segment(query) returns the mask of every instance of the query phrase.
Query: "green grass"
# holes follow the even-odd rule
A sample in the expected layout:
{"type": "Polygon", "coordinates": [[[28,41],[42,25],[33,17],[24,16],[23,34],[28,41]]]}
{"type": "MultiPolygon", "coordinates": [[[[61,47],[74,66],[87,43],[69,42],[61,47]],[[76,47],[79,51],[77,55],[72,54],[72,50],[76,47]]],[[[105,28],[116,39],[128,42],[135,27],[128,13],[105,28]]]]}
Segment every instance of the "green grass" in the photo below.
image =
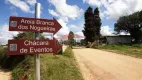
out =
{"type": "MultiPolygon", "coordinates": [[[[35,79],[34,78],[33,76],[34,76],[33,72],[34,73],[33,69],[34,67],[34,56],[32,55],[26,55],[24,59],[25,60],[23,60],[16,65],[11,71],[12,71],[12,80],[19,80],[20,79],[25,80],[29,80],[29,77],[33,78],[31,80],[35,79]]],[[[15,62],[17,61],[12,61],[15,62]]]]}
{"type": "Polygon", "coordinates": [[[48,54],[50,55],[41,55],[41,62],[42,60],[41,66],[41,70],[42,68],[41,72],[42,76],[41,74],[41,80],[83,80],[83,78],[77,67],[77,66],[72,50],[69,48],[67,48],[63,54],[64,55],[59,55],[55,56],[48,54]]]}
{"type": "Polygon", "coordinates": [[[123,54],[135,57],[140,58],[142,58],[142,44],[136,44],[132,45],[131,46],[129,45],[109,45],[99,46],[98,49],[102,49],[107,50],[113,52],[120,53],[118,54],[123,54]]]}
{"type": "MultiPolygon", "coordinates": [[[[62,55],[58,55],[54,56],[53,54],[40,54],[40,62],[41,80],[83,80],[82,74],[80,72],[78,68],[72,50],[73,49],[67,48],[63,54],[62,55]]],[[[0,67],[4,69],[9,69],[12,73],[12,80],[20,80],[18,79],[27,80],[34,80],[34,57],[33,55],[17,56],[8,56],[7,53],[7,48],[1,48],[0,46],[0,58],[1,62],[0,67]]]]}

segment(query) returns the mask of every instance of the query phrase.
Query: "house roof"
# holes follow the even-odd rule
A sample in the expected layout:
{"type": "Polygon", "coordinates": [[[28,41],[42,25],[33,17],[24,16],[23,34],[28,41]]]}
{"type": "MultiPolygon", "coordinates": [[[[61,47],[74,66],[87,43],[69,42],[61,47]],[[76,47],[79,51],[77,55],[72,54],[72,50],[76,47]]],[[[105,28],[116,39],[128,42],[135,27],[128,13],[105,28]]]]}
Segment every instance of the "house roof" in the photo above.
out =
{"type": "MultiPolygon", "coordinates": [[[[62,36],[61,36],[57,39],[62,39],[67,40],[68,39],[68,35],[64,35],[62,36]]],[[[74,38],[84,38],[86,37],[76,34],[74,34],[74,38]]]]}

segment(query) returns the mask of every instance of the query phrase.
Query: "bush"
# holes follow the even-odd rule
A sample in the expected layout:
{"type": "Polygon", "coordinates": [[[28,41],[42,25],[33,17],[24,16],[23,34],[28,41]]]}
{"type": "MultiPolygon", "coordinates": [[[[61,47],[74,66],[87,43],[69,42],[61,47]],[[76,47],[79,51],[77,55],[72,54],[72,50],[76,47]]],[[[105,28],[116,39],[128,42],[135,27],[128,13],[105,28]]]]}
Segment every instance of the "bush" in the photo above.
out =
{"type": "MultiPolygon", "coordinates": [[[[23,73],[24,75],[26,71],[29,70],[31,69],[29,68],[33,68],[33,56],[31,55],[13,55],[9,56],[8,53],[8,49],[9,48],[5,47],[6,48],[0,47],[0,66],[2,69],[6,69],[12,71],[12,80],[19,80],[22,76],[23,78],[23,73]]],[[[24,76],[28,76],[32,74],[27,74],[24,76]]],[[[25,79],[24,80],[26,79],[25,77],[21,80],[25,79]]]]}
{"type": "Polygon", "coordinates": [[[9,56],[8,53],[8,48],[7,47],[5,48],[1,48],[0,51],[0,64],[1,68],[8,69],[10,69],[8,70],[15,68],[13,67],[17,66],[17,64],[21,62],[21,61],[25,59],[25,56],[23,55],[13,55],[9,56]]]}
{"type": "MultiPolygon", "coordinates": [[[[34,71],[33,73],[34,65],[34,56],[30,55],[26,55],[24,60],[23,60],[17,64],[18,65],[14,67],[12,71],[12,80],[20,80],[18,79],[23,80],[29,80],[29,78],[33,78],[30,80],[34,79],[34,71]]],[[[15,60],[15,62],[16,62],[16,61],[15,60]]]]}
{"type": "Polygon", "coordinates": [[[63,56],[69,57],[73,57],[73,52],[71,48],[72,47],[67,47],[65,51],[63,52],[63,56]]]}

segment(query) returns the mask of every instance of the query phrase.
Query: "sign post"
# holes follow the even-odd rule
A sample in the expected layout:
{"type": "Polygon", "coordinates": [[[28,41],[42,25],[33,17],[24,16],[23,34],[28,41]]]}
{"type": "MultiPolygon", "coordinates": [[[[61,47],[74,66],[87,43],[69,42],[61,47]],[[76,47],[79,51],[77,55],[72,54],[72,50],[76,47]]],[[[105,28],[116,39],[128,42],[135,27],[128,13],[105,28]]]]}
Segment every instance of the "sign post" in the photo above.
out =
{"type": "MultiPolygon", "coordinates": [[[[34,63],[35,61],[35,80],[40,80],[40,55],[39,54],[35,54],[34,63]]],[[[40,3],[36,3],[35,6],[35,18],[40,18],[40,3]]],[[[39,32],[35,32],[35,40],[39,40],[39,32]]]]}
{"type": "Polygon", "coordinates": [[[62,45],[58,43],[58,41],[54,38],[51,40],[39,40],[40,38],[40,32],[48,32],[53,34],[53,35],[57,33],[61,28],[62,27],[54,17],[53,20],[49,19],[40,19],[40,5],[41,7],[40,3],[36,3],[35,6],[35,18],[18,17],[14,17],[12,16],[10,17],[9,26],[9,31],[19,31],[34,32],[34,40],[8,40],[8,55],[19,55],[34,54],[35,56],[34,55],[35,72],[35,80],[40,80],[40,55],[38,54],[45,53],[54,53],[54,54],[58,53],[62,46],[62,45]]]}

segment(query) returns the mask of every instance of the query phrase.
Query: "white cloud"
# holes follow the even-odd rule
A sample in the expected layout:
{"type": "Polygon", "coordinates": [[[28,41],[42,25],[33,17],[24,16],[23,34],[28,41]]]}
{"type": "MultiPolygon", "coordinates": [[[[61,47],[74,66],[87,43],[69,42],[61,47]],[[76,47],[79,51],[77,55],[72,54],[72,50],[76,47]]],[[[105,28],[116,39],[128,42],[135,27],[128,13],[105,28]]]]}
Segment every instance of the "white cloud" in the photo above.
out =
{"type": "Polygon", "coordinates": [[[69,25],[70,30],[75,32],[78,31],[82,31],[83,29],[83,25],[79,26],[71,24],[72,25],[69,25]]]}
{"type": "Polygon", "coordinates": [[[102,36],[113,35],[112,33],[113,33],[111,28],[107,25],[108,26],[102,26],[100,32],[102,36]]]}
{"type": "Polygon", "coordinates": [[[119,35],[130,35],[130,33],[122,32],[120,32],[119,35]]]}
{"type": "Polygon", "coordinates": [[[116,0],[108,0],[109,3],[111,3],[115,1],[116,0]]]}
{"type": "Polygon", "coordinates": [[[66,3],[66,0],[48,0],[49,3],[55,7],[55,10],[52,9],[48,9],[48,12],[52,15],[58,17],[58,21],[62,26],[61,30],[55,35],[57,36],[64,35],[68,34],[70,30],[68,26],[66,25],[68,25],[68,21],[72,19],[72,20],[76,20],[78,18],[83,15],[84,10],[80,8],[76,5],[70,5],[66,3]]]}
{"type": "Polygon", "coordinates": [[[54,16],[59,16],[54,10],[50,9],[48,9],[48,12],[54,16]]]}
{"type": "Polygon", "coordinates": [[[26,0],[26,1],[23,1],[23,0],[6,0],[6,3],[9,3],[19,8],[24,12],[26,12],[26,13],[34,13],[35,12],[30,9],[30,6],[28,4],[33,5],[36,2],[36,0],[34,0],[32,1],[32,0],[26,0]],[[29,3],[27,4],[27,3],[29,3]]]}
{"type": "Polygon", "coordinates": [[[14,35],[15,36],[19,33],[16,31],[9,31],[8,29],[8,25],[6,24],[0,26],[1,27],[0,32],[0,44],[7,44],[8,39],[12,39],[14,35]]]}
{"type": "Polygon", "coordinates": [[[105,14],[105,17],[108,19],[117,20],[120,16],[127,15],[134,13],[134,12],[142,10],[141,4],[142,6],[142,0],[83,0],[83,2],[87,3],[94,6],[97,6],[101,9],[100,7],[104,7],[106,9],[102,9],[103,11],[102,10],[101,14],[105,14]],[[99,2],[97,4],[93,2],[99,2]],[[93,3],[90,3],[91,2],[93,3]]]}
{"type": "Polygon", "coordinates": [[[59,31],[58,33],[57,31],[57,35],[64,35],[68,34],[70,30],[69,29],[67,26],[67,22],[63,21],[65,20],[59,19],[58,21],[62,26],[62,27],[59,31]]]}
{"type": "Polygon", "coordinates": [[[27,3],[31,5],[36,5],[34,4],[38,1],[34,0],[26,0],[27,3]]]}
{"type": "Polygon", "coordinates": [[[96,5],[94,6],[100,7],[101,5],[101,4],[100,0],[83,0],[83,3],[87,3],[91,5],[96,5]]]}
{"type": "MultiPolygon", "coordinates": [[[[65,35],[69,34],[69,30],[70,31],[68,27],[67,26],[67,22],[60,18],[60,19],[57,20],[62,27],[54,36],[54,37],[59,38],[57,37],[65,35]]],[[[43,34],[45,37],[48,36],[48,33],[43,33],[43,34]]]]}
{"type": "Polygon", "coordinates": [[[63,17],[66,17],[71,19],[75,19],[81,15],[82,13],[83,15],[84,10],[79,8],[78,6],[74,5],[68,5],[66,2],[66,0],[48,0],[50,4],[54,5],[56,10],[55,10],[57,14],[58,14],[63,17]]]}

